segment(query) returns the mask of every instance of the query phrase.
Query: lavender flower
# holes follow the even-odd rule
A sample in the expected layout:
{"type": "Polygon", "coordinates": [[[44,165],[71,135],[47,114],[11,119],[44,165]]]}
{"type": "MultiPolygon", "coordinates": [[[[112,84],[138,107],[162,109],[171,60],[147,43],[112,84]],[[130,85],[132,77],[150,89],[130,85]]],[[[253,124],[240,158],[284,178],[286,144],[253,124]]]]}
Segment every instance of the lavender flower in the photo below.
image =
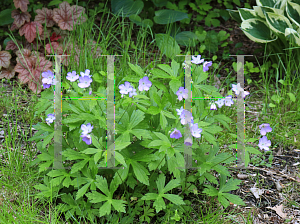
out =
{"type": "Polygon", "coordinates": [[[43,83],[43,87],[44,89],[49,88],[50,88],[51,85],[55,85],[56,84],[54,79],[54,81],[53,82],[54,76],[53,71],[52,73],[49,69],[48,71],[42,73],[42,77],[43,77],[42,81],[43,83]]]}
{"type": "Polygon", "coordinates": [[[83,124],[81,126],[81,130],[83,131],[82,134],[85,135],[90,134],[88,133],[92,132],[93,127],[89,122],[87,125],[83,124]]]}
{"type": "Polygon", "coordinates": [[[81,77],[83,76],[79,77],[80,84],[79,82],[78,85],[80,88],[85,88],[89,87],[91,82],[92,82],[92,79],[91,78],[87,76],[86,76],[81,77]]]}
{"type": "Polygon", "coordinates": [[[178,139],[182,137],[182,135],[180,131],[175,128],[173,132],[170,134],[170,138],[173,138],[178,139]]]}
{"type": "Polygon", "coordinates": [[[184,144],[188,146],[192,146],[192,139],[191,138],[187,138],[184,143],[184,144]]]}
{"type": "Polygon", "coordinates": [[[192,136],[196,138],[200,138],[201,136],[202,129],[198,128],[198,123],[194,124],[190,124],[190,129],[192,136]]]}
{"type": "Polygon", "coordinates": [[[176,94],[178,97],[178,98],[180,102],[183,98],[187,99],[188,97],[188,90],[186,89],[183,88],[185,87],[180,87],[178,91],[177,90],[176,94]]]}
{"type": "Polygon", "coordinates": [[[209,68],[212,64],[212,61],[208,62],[204,62],[203,67],[203,71],[206,72],[207,72],[209,68]]]}
{"type": "Polygon", "coordinates": [[[137,95],[136,90],[137,89],[133,88],[132,89],[129,93],[129,97],[132,97],[135,98],[132,96],[137,95]]]}
{"type": "Polygon", "coordinates": [[[193,124],[194,120],[193,122],[193,117],[191,112],[186,110],[183,110],[183,111],[180,116],[181,120],[181,124],[184,125],[190,122],[192,122],[193,124]],[[190,119],[187,118],[190,117],[190,119]]]}
{"type": "Polygon", "coordinates": [[[144,78],[143,76],[143,78],[139,80],[139,91],[144,91],[142,90],[148,91],[149,89],[152,85],[152,83],[146,75],[144,78]]]}
{"type": "Polygon", "coordinates": [[[271,132],[272,130],[272,129],[268,123],[264,124],[263,124],[258,127],[262,130],[260,130],[261,135],[264,135],[262,136],[266,135],[267,132],[271,132]]]}
{"type": "Polygon", "coordinates": [[[73,72],[68,72],[67,75],[66,79],[67,79],[72,82],[76,81],[79,77],[80,76],[76,74],[76,71],[71,71],[73,72]]]}
{"type": "Polygon", "coordinates": [[[230,106],[235,103],[233,101],[232,99],[232,96],[230,95],[228,96],[226,96],[224,100],[225,101],[225,105],[228,106],[230,106]]]}
{"type": "Polygon", "coordinates": [[[192,57],[192,61],[191,62],[195,64],[200,64],[205,61],[203,60],[205,59],[201,59],[200,61],[201,55],[197,55],[197,57],[193,56],[192,57]]]}
{"type": "Polygon", "coordinates": [[[220,99],[215,102],[218,106],[220,108],[224,105],[225,101],[224,99],[220,99]]]}
{"type": "Polygon", "coordinates": [[[91,78],[91,75],[88,74],[90,74],[90,70],[88,69],[86,69],[84,73],[82,72],[80,72],[80,75],[83,77],[87,76],[87,77],[91,78]]]}
{"type": "Polygon", "coordinates": [[[128,92],[131,92],[133,88],[132,87],[129,82],[125,82],[125,84],[126,85],[122,84],[119,86],[120,92],[122,95],[123,98],[123,94],[128,94],[128,92]]]}
{"type": "Polygon", "coordinates": [[[183,110],[183,106],[182,105],[180,109],[176,109],[177,113],[177,115],[181,116],[181,112],[182,113],[184,109],[183,110]]]}
{"type": "Polygon", "coordinates": [[[214,102],[212,103],[211,104],[210,110],[217,110],[216,104],[214,102]]]}
{"type": "Polygon", "coordinates": [[[81,135],[82,140],[88,145],[90,145],[92,142],[91,136],[89,135],[81,135]]]}
{"type": "Polygon", "coordinates": [[[259,144],[258,145],[260,149],[264,149],[265,151],[269,151],[269,148],[267,147],[271,146],[271,141],[266,138],[268,137],[264,136],[259,140],[259,144]]]}
{"type": "Polygon", "coordinates": [[[53,122],[55,119],[55,114],[48,114],[47,117],[49,118],[46,118],[46,121],[49,123],[53,123],[53,122]]]}

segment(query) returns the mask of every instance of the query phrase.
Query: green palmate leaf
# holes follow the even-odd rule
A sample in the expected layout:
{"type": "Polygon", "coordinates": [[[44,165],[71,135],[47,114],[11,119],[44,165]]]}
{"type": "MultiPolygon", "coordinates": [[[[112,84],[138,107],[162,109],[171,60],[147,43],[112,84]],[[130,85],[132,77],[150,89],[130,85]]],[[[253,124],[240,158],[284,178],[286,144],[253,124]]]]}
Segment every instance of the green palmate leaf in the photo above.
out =
{"type": "Polygon", "coordinates": [[[152,106],[150,106],[148,110],[146,112],[150,114],[156,115],[156,114],[160,113],[161,110],[159,108],[152,106]]]}
{"type": "Polygon", "coordinates": [[[195,88],[199,88],[199,89],[204,91],[205,92],[210,95],[212,95],[212,92],[217,92],[218,90],[216,87],[207,85],[195,85],[195,88]]]}
{"type": "Polygon", "coordinates": [[[176,195],[168,194],[164,194],[167,192],[179,186],[180,184],[180,180],[176,179],[177,180],[172,180],[164,187],[166,178],[164,174],[160,174],[156,182],[159,194],[152,193],[148,193],[141,198],[141,200],[155,200],[153,204],[153,205],[155,208],[157,213],[163,209],[166,208],[164,200],[161,198],[164,197],[169,200],[173,203],[177,205],[181,205],[185,204],[180,196],[176,195]]]}
{"type": "Polygon", "coordinates": [[[222,193],[228,192],[232,190],[235,190],[239,188],[237,185],[238,185],[243,181],[236,179],[230,178],[226,184],[219,189],[219,192],[222,193]]]}
{"type": "Polygon", "coordinates": [[[224,115],[214,115],[214,118],[220,122],[225,127],[229,130],[230,130],[228,123],[232,122],[231,121],[231,119],[224,115]]]}
{"type": "Polygon", "coordinates": [[[53,186],[57,186],[63,181],[65,177],[64,176],[60,176],[60,177],[55,178],[50,181],[50,182],[52,185],[53,186]]]}
{"type": "Polygon", "coordinates": [[[157,65],[157,66],[166,72],[171,75],[173,74],[173,71],[169,65],[164,64],[161,64],[157,65]]]}
{"type": "Polygon", "coordinates": [[[35,113],[35,115],[39,115],[53,105],[53,100],[52,102],[48,100],[41,100],[43,101],[38,102],[36,106],[35,105],[35,109],[37,109],[35,113]]]}
{"type": "Polygon", "coordinates": [[[208,142],[212,144],[216,144],[216,142],[214,136],[209,133],[205,131],[204,131],[201,133],[208,142]]]}
{"type": "Polygon", "coordinates": [[[62,156],[63,154],[67,159],[68,160],[86,159],[90,158],[89,157],[85,155],[80,152],[75,151],[71,149],[67,149],[67,150],[62,152],[62,156]]]}
{"type": "Polygon", "coordinates": [[[172,71],[173,71],[171,75],[175,77],[177,77],[178,71],[180,67],[180,64],[174,60],[172,60],[171,65],[172,71]]]}
{"type": "Polygon", "coordinates": [[[154,79],[152,82],[154,86],[155,86],[159,89],[165,91],[163,92],[168,93],[169,92],[165,85],[162,83],[158,81],[154,81],[154,79]]]}
{"type": "Polygon", "coordinates": [[[173,114],[168,111],[162,111],[162,114],[169,118],[173,119],[177,119],[173,114]]]}
{"type": "Polygon", "coordinates": [[[225,207],[223,208],[227,208],[230,204],[230,203],[222,194],[218,194],[218,201],[225,207]]]}
{"type": "Polygon", "coordinates": [[[149,177],[146,175],[149,174],[147,170],[146,170],[144,166],[140,165],[139,163],[135,161],[131,161],[131,164],[133,168],[134,173],[139,181],[144,184],[149,185],[149,177]]]}
{"type": "Polygon", "coordinates": [[[53,128],[50,126],[44,123],[38,123],[37,125],[33,125],[34,128],[38,130],[41,130],[49,132],[54,132],[54,128],[53,128]]]}
{"type": "Polygon", "coordinates": [[[144,120],[145,116],[144,117],[144,112],[143,112],[139,110],[137,110],[133,111],[133,112],[130,119],[128,127],[129,130],[133,128],[139,124],[140,122],[144,120]]]}
{"type": "Polygon", "coordinates": [[[171,78],[171,76],[167,74],[167,73],[159,69],[155,68],[151,70],[151,72],[155,77],[164,78],[171,78]]]}
{"type": "Polygon", "coordinates": [[[178,11],[172,10],[158,10],[160,11],[155,11],[155,17],[153,18],[156,23],[161,24],[167,24],[182,20],[188,18],[188,15],[186,13],[178,11]]]}
{"type": "Polygon", "coordinates": [[[83,169],[83,167],[87,164],[89,160],[88,159],[84,159],[86,160],[83,160],[74,164],[73,166],[72,164],[71,174],[75,173],[83,169]]]}
{"type": "Polygon", "coordinates": [[[149,148],[157,146],[160,146],[164,144],[164,142],[160,140],[155,140],[151,142],[150,142],[147,147],[149,148]]]}
{"type": "Polygon", "coordinates": [[[218,190],[215,188],[209,185],[203,185],[206,187],[203,191],[203,193],[207,194],[209,196],[217,196],[218,194],[218,190]]]}
{"type": "Polygon", "coordinates": [[[54,136],[54,132],[51,133],[44,138],[43,144],[43,148],[45,148],[47,144],[49,144],[54,136]]]}
{"type": "Polygon", "coordinates": [[[121,212],[125,212],[125,201],[112,199],[114,191],[117,189],[116,184],[113,180],[110,186],[110,191],[108,188],[107,182],[104,178],[97,175],[95,184],[106,196],[95,191],[90,192],[86,194],[86,195],[92,203],[97,203],[101,202],[106,201],[100,208],[100,216],[104,216],[106,214],[110,215],[111,209],[111,204],[117,211],[121,212]]]}
{"type": "Polygon", "coordinates": [[[174,94],[176,94],[177,90],[178,92],[179,87],[181,87],[181,83],[179,79],[172,79],[169,83],[170,87],[174,94]]]}
{"type": "Polygon", "coordinates": [[[87,191],[89,187],[91,184],[92,183],[88,183],[86,184],[78,190],[77,194],[76,195],[76,199],[74,200],[77,200],[83,196],[87,191]]]}
{"type": "Polygon", "coordinates": [[[68,176],[67,176],[64,181],[63,184],[63,186],[68,188],[71,184],[72,182],[71,178],[68,176]]]}
{"type": "Polygon", "coordinates": [[[165,129],[167,125],[167,122],[168,124],[166,117],[162,114],[164,113],[160,113],[160,124],[163,130],[164,129],[165,129]]]}
{"type": "Polygon", "coordinates": [[[245,203],[244,202],[239,196],[227,193],[222,193],[222,195],[228,199],[228,200],[234,204],[238,205],[242,205],[245,206],[245,203]]]}
{"type": "Polygon", "coordinates": [[[154,101],[158,106],[159,108],[161,105],[161,98],[162,97],[158,96],[158,94],[154,92],[152,95],[152,97],[154,101]]]}
{"type": "Polygon", "coordinates": [[[125,148],[132,143],[130,142],[125,142],[115,141],[115,151],[120,151],[125,148]]]}
{"type": "Polygon", "coordinates": [[[166,34],[155,34],[155,37],[157,45],[162,52],[164,54],[168,57],[172,59],[177,55],[179,55],[181,51],[179,46],[175,40],[173,38],[166,34]]]}
{"type": "MultiPolygon", "coordinates": [[[[144,76],[144,72],[142,68],[140,66],[131,64],[129,61],[128,64],[133,71],[136,72],[139,76],[143,77],[144,76]]],[[[127,78],[126,80],[128,81],[127,78]]]]}

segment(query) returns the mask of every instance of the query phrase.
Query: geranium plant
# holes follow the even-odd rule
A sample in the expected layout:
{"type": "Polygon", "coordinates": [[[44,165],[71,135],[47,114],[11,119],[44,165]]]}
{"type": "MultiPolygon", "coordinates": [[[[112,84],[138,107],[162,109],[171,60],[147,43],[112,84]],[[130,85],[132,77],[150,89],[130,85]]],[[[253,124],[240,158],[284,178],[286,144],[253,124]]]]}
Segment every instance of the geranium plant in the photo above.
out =
{"type": "MultiPolygon", "coordinates": [[[[162,64],[152,70],[151,77],[145,75],[141,67],[129,63],[129,67],[137,73],[137,77],[119,84],[119,93],[116,97],[115,158],[115,166],[123,168],[111,172],[100,167],[106,167],[105,130],[106,103],[100,100],[96,101],[77,100],[63,101],[63,113],[68,113],[67,117],[62,120],[62,129],[64,133],[62,158],[65,163],[73,163],[70,170],[51,170],[44,169],[52,166],[54,157],[54,150],[52,141],[54,129],[53,106],[49,100],[53,94],[51,85],[53,77],[45,74],[44,82],[48,90],[42,92],[42,96],[36,106],[39,110],[36,115],[41,114],[44,110],[49,124],[40,123],[34,127],[39,131],[31,140],[36,140],[38,148],[42,153],[34,163],[39,163],[39,172],[54,178],[50,181],[47,177],[42,184],[36,185],[37,189],[41,190],[37,197],[48,197],[59,192],[64,188],[68,192],[62,194],[61,199],[66,204],[61,204],[60,210],[64,212],[69,211],[66,215],[67,220],[76,210],[75,201],[80,207],[84,206],[86,213],[93,219],[111,214],[112,210],[125,213],[127,207],[125,199],[117,200],[115,194],[127,187],[133,188],[130,197],[137,197],[139,202],[136,206],[140,206],[142,201],[151,202],[154,209],[158,212],[167,208],[166,202],[169,201],[176,205],[182,205],[190,203],[184,199],[184,195],[195,192],[195,181],[199,180],[200,184],[206,187],[203,192],[210,196],[217,196],[221,204],[226,208],[230,201],[235,204],[244,204],[240,198],[227,192],[237,189],[241,181],[232,178],[226,181],[230,174],[224,165],[236,160],[230,153],[219,153],[219,146],[213,135],[223,130],[215,123],[219,121],[225,125],[231,120],[224,115],[216,114],[202,103],[196,103],[191,112],[183,109],[183,99],[187,99],[186,90],[181,84],[182,75],[178,76],[180,66],[178,62],[172,60],[171,66],[162,64]],[[190,145],[193,149],[193,166],[201,167],[196,173],[190,174],[175,167],[184,167],[184,160],[183,153],[184,145],[190,145]],[[184,130],[182,126],[188,124],[193,137],[203,142],[198,141],[191,146],[191,140],[183,141],[182,134],[184,130]],[[220,189],[204,183],[219,184],[213,171],[220,173],[220,189]],[[170,90],[160,82],[161,78],[169,80],[170,90]],[[178,191],[179,186],[183,194],[179,196],[169,191],[178,191]],[[138,138],[138,142],[132,142],[133,137],[138,138]],[[152,130],[153,126],[157,127],[156,131],[152,130]],[[157,169],[163,172],[159,175],[157,169]],[[186,119],[188,114],[191,119],[186,119]],[[148,193],[144,194],[145,189],[148,193]]],[[[71,71],[66,75],[71,89],[65,96],[74,97],[90,97],[104,94],[92,89],[92,95],[85,91],[94,80],[93,72],[88,69],[78,75],[76,71],[71,71]]],[[[195,95],[200,97],[204,94],[197,88],[207,77],[207,72],[212,62],[203,64],[193,57],[193,61],[198,64],[193,70],[195,95]]],[[[202,85],[204,91],[214,95],[220,95],[214,87],[202,85]]],[[[229,108],[233,103],[232,98],[228,98],[225,103],[229,108]]]]}

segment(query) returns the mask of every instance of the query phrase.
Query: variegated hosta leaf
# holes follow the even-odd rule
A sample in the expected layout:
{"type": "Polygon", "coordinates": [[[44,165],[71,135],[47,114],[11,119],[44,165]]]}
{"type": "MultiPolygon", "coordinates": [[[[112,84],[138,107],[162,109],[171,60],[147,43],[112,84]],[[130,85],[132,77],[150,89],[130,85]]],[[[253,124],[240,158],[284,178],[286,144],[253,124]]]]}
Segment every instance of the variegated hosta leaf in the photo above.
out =
{"type": "Polygon", "coordinates": [[[286,12],[289,19],[299,27],[300,27],[300,5],[292,2],[287,2],[286,8],[286,12]]]}
{"type": "Polygon", "coordinates": [[[248,19],[259,19],[257,15],[256,14],[255,10],[251,9],[243,8],[238,8],[239,13],[240,17],[242,20],[243,21],[247,20],[248,19]]]}
{"type": "Polygon", "coordinates": [[[265,18],[266,13],[269,12],[281,15],[285,16],[284,15],[284,10],[274,8],[262,6],[260,7],[262,12],[263,12],[264,18],[265,18]]]}
{"type": "Polygon", "coordinates": [[[258,6],[263,6],[279,9],[284,9],[284,8],[286,4],[287,0],[256,0],[257,7],[258,6]]]}
{"type": "Polygon", "coordinates": [[[290,28],[286,28],[285,31],[285,35],[287,38],[288,39],[293,42],[294,41],[299,47],[300,45],[300,37],[299,33],[295,30],[290,28]],[[292,39],[294,40],[291,40],[292,39]]]}
{"type": "Polygon", "coordinates": [[[266,15],[266,20],[271,30],[275,32],[275,33],[279,33],[284,34],[286,28],[292,28],[292,26],[290,22],[285,16],[277,14],[271,12],[267,12],[266,15]]]}
{"type": "Polygon", "coordinates": [[[253,6],[254,10],[255,11],[257,16],[261,17],[261,19],[265,19],[265,18],[264,14],[262,10],[262,6],[253,6]]]}
{"type": "Polygon", "coordinates": [[[239,23],[243,22],[242,21],[241,16],[240,18],[239,11],[238,10],[234,10],[226,9],[229,13],[229,14],[233,19],[239,23]]]}
{"type": "Polygon", "coordinates": [[[277,40],[278,37],[276,35],[275,39],[272,35],[272,33],[267,23],[262,20],[254,19],[249,19],[242,22],[241,27],[240,27],[247,37],[253,41],[260,43],[266,43],[271,42],[277,40]]]}

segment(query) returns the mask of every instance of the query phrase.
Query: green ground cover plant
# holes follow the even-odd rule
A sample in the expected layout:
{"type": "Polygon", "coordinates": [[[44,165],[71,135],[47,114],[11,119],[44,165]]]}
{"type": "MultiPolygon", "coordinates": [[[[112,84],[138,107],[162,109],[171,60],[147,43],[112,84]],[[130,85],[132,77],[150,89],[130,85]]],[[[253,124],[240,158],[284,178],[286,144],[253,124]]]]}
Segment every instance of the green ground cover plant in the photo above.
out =
{"type": "MultiPolygon", "coordinates": [[[[280,70],[276,64],[267,61],[261,66],[260,71],[263,78],[257,82],[248,75],[247,82],[255,84],[260,90],[254,91],[244,91],[236,81],[225,82],[235,73],[231,70],[219,89],[215,87],[212,78],[222,68],[217,61],[217,57],[209,58],[202,54],[200,46],[196,49],[188,45],[184,52],[170,33],[173,28],[168,26],[167,34],[151,35],[151,26],[142,26],[137,30],[133,29],[133,23],[106,11],[102,16],[103,26],[99,27],[94,24],[95,16],[87,16],[85,23],[75,24],[61,24],[61,28],[70,28],[69,32],[57,33],[42,46],[44,55],[32,54],[33,50],[18,44],[17,39],[11,35],[11,39],[19,49],[17,61],[30,63],[34,60],[38,61],[47,54],[65,54],[64,46],[76,46],[66,53],[72,55],[55,68],[55,56],[48,60],[51,65],[45,69],[28,69],[24,77],[31,77],[30,72],[37,71],[36,87],[25,109],[20,110],[18,103],[26,95],[21,86],[13,89],[12,97],[1,96],[0,104],[2,127],[5,138],[0,151],[3,160],[7,162],[1,168],[2,195],[9,195],[3,191],[16,192],[12,201],[1,200],[0,220],[10,223],[16,222],[63,223],[225,223],[237,222],[237,216],[243,217],[244,223],[252,223],[251,211],[244,215],[234,209],[227,211],[233,206],[242,207],[246,205],[243,198],[230,192],[239,189],[242,181],[232,177],[229,168],[235,165],[235,154],[231,150],[235,149],[236,133],[236,102],[233,96],[241,94],[246,100],[263,98],[261,114],[255,122],[246,117],[246,143],[252,143],[246,146],[246,164],[254,164],[268,156],[268,164],[260,162],[261,166],[272,165],[273,150],[278,144],[299,146],[299,133],[300,107],[295,103],[300,95],[298,88],[299,80],[296,75],[292,77],[288,71],[285,77],[279,79],[280,70]],[[52,166],[54,157],[54,116],[53,94],[55,83],[54,71],[61,69],[62,77],[62,96],[68,98],[87,98],[106,97],[107,71],[107,58],[99,55],[123,55],[115,60],[115,147],[116,165],[125,169],[98,169],[107,165],[106,150],[106,102],[102,100],[64,100],[62,104],[63,166],[71,168],[65,170],[45,169],[52,166]],[[192,97],[214,97],[219,99],[192,101],[192,111],[184,110],[184,103],[188,96],[184,77],[186,66],[192,66],[192,97]],[[190,145],[193,150],[193,167],[202,167],[196,170],[175,169],[184,166],[184,145],[190,145]],[[28,123],[28,133],[18,138],[18,123],[28,123]],[[194,144],[190,143],[191,139],[184,141],[184,131],[186,127],[190,128],[194,144]],[[179,54],[192,56],[191,64],[185,61],[183,57],[175,57],[179,54]],[[131,38],[133,31],[138,33],[136,43],[131,38]],[[150,55],[154,48],[159,49],[160,55],[150,55]],[[224,96],[219,92],[222,87],[226,88],[224,96]],[[271,80],[271,73],[275,73],[276,80],[271,80]],[[227,150],[221,147],[228,144],[227,150]],[[9,125],[13,119],[16,124],[9,125]],[[282,115],[278,122],[278,114],[282,115]]],[[[63,1],[57,9],[74,7],[63,1]]],[[[250,73],[255,69],[246,62],[246,71],[250,73]]],[[[240,65],[232,64],[236,72],[240,65]]],[[[62,20],[57,20],[58,27],[62,20]]]]}

